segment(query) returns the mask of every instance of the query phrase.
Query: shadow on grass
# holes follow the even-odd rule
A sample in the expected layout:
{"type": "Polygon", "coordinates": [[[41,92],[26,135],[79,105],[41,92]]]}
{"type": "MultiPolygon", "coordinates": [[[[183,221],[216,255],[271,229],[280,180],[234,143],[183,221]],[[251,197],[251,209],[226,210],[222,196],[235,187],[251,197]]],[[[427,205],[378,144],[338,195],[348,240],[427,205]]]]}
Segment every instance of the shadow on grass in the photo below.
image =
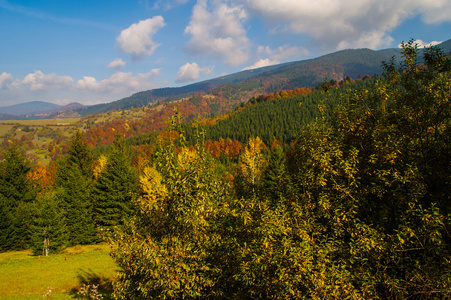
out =
{"type": "Polygon", "coordinates": [[[112,279],[99,275],[95,273],[90,269],[88,270],[81,270],[79,275],[77,276],[79,283],[77,286],[71,289],[70,293],[73,298],[82,299],[92,299],[87,297],[83,297],[78,293],[84,289],[82,288],[88,286],[91,288],[95,286],[98,293],[102,295],[104,300],[112,299],[112,294],[113,290],[112,279]]]}

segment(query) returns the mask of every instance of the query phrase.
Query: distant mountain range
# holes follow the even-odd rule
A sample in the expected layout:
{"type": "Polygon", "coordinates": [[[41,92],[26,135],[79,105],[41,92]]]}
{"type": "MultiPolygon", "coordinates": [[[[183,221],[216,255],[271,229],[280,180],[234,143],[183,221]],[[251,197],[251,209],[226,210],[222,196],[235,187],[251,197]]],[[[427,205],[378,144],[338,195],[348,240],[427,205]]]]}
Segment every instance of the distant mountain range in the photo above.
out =
{"type": "Polygon", "coordinates": [[[64,106],[59,105],[52,103],[40,101],[33,101],[4,107],[0,107],[0,119],[6,120],[9,119],[17,119],[17,117],[21,117],[18,119],[29,118],[43,118],[62,113],[69,111],[75,111],[84,107],[82,104],[74,102],[64,106]]]}
{"type": "MultiPolygon", "coordinates": [[[[181,99],[201,92],[206,93],[219,94],[227,98],[233,98],[237,101],[244,101],[255,95],[303,87],[314,87],[326,79],[340,80],[348,76],[354,79],[360,76],[382,74],[381,61],[388,61],[394,56],[396,60],[400,60],[401,49],[393,48],[376,51],[368,49],[352,49],[344,50],[307,60],[292,62],[244,71],[180,87],[170,88],[162,88],[139,92],[128,97],[109,103],[90,106],[84,106],[78,103],[74,103],[64,106],[38,101],[26,103],[0,108],[0,119],[11,119],[28,115],[29,118],[36,118],[53,117],[62,112],[72,112],[72,116],[80,116],[103,113],[114,110],[120,110],[146,106],[154,103],[181,99]]],[[[451,52],[451,39],[439,45],[445,53],[451,52]]]]}
{"type": "Polygon", "coordinates": [[[35,101],[33,102],[23,103],[0,108],[0,113],[4,114],[17,115],[22,115],[33,114],[45,111],[56,109],[60,107],[60,106],[55,104],[41,101],[35,101]]]}

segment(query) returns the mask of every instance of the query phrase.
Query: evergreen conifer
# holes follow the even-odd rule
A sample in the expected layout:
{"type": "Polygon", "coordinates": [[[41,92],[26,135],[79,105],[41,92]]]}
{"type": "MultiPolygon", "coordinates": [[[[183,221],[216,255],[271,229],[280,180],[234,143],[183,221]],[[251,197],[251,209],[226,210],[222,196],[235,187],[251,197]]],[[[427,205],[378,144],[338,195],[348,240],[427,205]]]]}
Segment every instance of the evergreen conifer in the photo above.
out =
{"type": "Polygon", "coordinates": [[[0,239],[0,244],[1,250],[8,250],[25,249],[31,245],[31,230],[29,221],[32,216],[33,205],[36,195],[30,180],[27,176],[31,169],[29,161],[17,145],[12,145],[5,150],[4,159],[0,164],[0,211],[2,215],[0,239]]]}
{"type": "Polygon", "coordinates": [[[100,174],[98,179],[93,187],[94,215],[96,225],[104,226],[108,227],[118,225],[123,223],[123,219],[131,214],[134,208],[134,199],[136,198],[138,189],[138,178],[136,172],[132,169],[130,159],[123,141],[116,139],[109,155],[106,166],[100,174]]]}

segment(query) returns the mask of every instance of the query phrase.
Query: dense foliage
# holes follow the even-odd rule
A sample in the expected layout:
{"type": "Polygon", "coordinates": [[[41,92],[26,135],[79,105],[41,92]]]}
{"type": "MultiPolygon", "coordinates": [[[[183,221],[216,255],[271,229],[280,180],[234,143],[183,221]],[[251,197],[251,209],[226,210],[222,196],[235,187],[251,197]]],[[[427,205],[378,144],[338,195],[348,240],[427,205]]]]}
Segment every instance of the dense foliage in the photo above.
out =
{"type": "Polygon", "coordinates": [[[142,196],[138,202],[140,212],[121,229],[115,230],[109,237],[115,258],[123,270],[115,291],[119,298],[307,298],[321,299],[402,298],[441,298],[449,294],[451,286],[449,189],[450,159],[450,78],[447,62],[435,47],[425,52],[425,65],[418,64],[416,45],[404,44],[404,63],[399,67],[390,63],[385,64],[386,76],[371,89],[354,89],[332,113],[320,106],[322,117],[320,121],[299,130],[299,136],[287,154],[287,163],[281,155],[281,148],[276,146],[267,160],[263,154],[260,138],[251,138],[241,157],[232,185],[228,184],[228,176],[219,177],[215,166],[208,162],[208,155],[198,147],[191,150],[182,144],[178,151],[172,143],[160,146],[141,179],[142,196]]]}
{"type": "Polygon", "coordinates": [[[2,251],[34,245],[36,253],[57,250],[67,244],[91,242],[93,225],[112,246],[112,255],[121,269],[114,285],[114,297],[121,299],[223,298],[240,299],[266,298],[277,299],[420,299],[447,298],[451,292],[451,85],[450,62],[438,48],[433,47],[424,51],[421,58],[414,42],[403,43],[403,61],[399,65],[393,60],[382,64],[386,74],[380,78],[332,88],[329,81],[315,92],[288,97],[256,98],[211,126],[203,127],[198,124],[189,130],[182,126],[179,112],[172,118],[169,129],[157,136],[148,137],[146,145],[136,145],[134,154],[120,138],[94,161],[86,143],[77,135],[68,150],[68,154],[59,162],[55,184],[33,184],[29,163],[17,148],[10,148],[0,166],[2,185],[0,190],[1,212],[7,217],[0,223],[2,251]],[[30,207],[27,215],[38,220],[30,226],[19,217],[24,207],[30,207]],[[230,136],[242,131],[242,136],[230,136]],[[215,135],[216,141],[206,140],[215,135]]]}

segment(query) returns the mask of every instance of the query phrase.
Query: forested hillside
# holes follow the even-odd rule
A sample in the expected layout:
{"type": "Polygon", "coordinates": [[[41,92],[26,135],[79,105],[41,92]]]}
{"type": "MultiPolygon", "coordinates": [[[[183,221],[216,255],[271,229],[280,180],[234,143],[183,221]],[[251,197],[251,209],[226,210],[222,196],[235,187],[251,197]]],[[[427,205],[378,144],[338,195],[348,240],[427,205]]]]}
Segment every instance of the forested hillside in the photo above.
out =
{"type": "Polygon", "coordinates": [[[267,71],[281,67],[281,65],[275,65],[252,70],[243,71],[236,73],[185,86],[171,88],[171,87],[139,92],[120,100],[105,104],[96,105],[77,110],[80,114],[85,115],[105,113],[114,110],[120,110],[129,109],[133,107],[140,107],[155,103],[159,101],[167,101],[179,100],[186,97],[190,97],[197,93],[204,93],[220,86],[236,83],[261,74],[267,71]]]}
{"type": "Polygon", "coordinates": [[[190,97],[196,93],[209,93],[226,101],[231,101],[238,103],[260,94],[267,94],[282,90],[293,89],[301,87],[314,87],[326,78],[339,81],[347,76],[355,79],[360,76],[380,74],[382,70],[380,62],[384,60],[388,60],[393,56],[399,56],[400,49],[391,49],[376,51],[368,49],[356,49],[354,50],[345,50],[308,60],[288,63],[251,70],[249,70],[177,88],[164,88],[140,92],[126,98],[106,104],[95,105],[77,110],[81,115],[97,114],[120,109],[129,109],[133,107],[141,107],[161,101],[170,101],[190,97]]]}
{"type": "Polygon", "coordinates": [[[296,139],[299,132],[305,125],[313,122],[322,115],[318,107],[323,105],[328,115],[340,102],[344,101],[355,88],[366,88],[370,89],[374,87],[375,79],[368,79],[345,83],[341,86],[337,86],[328,90],[327,95],[323,89],[311,91],[305,95],[298,95],[292,96],[288,95],[287,91],[277,92],[275,96],[271,97],[266,97],[262,95],[249,100],[248,105],[243,105],[244,109],[237,109],[237,113],[233,113],[228,117],[212,125],[205,128],[207,140],[216,140],[229,138],[245,143],[252,137],[259,137],[267,144],[271,144],[276,138],[282,143],[291,143],[296,139]]]}
{"type": "MultiPolygon", "coordinates": [[[[211,118],[211,103],[215,98],[200,94],[174,105],[165,130],[134,137],[130,134],[145,128],[145,123],[123,122],[120,133],[105,123],[104,134],[93,135],[93,131],[78,132],[68,145],[64,155],[47,168],[37,165],[26,157],[20,146],[12,141],[2,155],[4,159],[0,164],[0,251],[33,248],[35,255],[53,255],[68,246],[106,241],[111,245],[111,254],[120,268],[112,297],[120,299],[184,298],[223,299],[445,299],[451,291],[451,62],[438,47],[432,47],[421,53],[413,42],[403,44],[401,63],[387,60],[383,65],[384,75],[372,79],[343,82],[325,81],[315,90],[305,88],[256,96],[225,115],[211,118]],[[185,120],[191,121],[201,112],[205,114],[203,120],[186,125],[185,120]],[[100,139],[114,137],[113,143],[107,148],[100,139]],[[182,117],[190,108],[193,117],[182,117]]],[[[147,114],[160,113],[163,119],[168,111],[155,107],[147,114]]]]}

